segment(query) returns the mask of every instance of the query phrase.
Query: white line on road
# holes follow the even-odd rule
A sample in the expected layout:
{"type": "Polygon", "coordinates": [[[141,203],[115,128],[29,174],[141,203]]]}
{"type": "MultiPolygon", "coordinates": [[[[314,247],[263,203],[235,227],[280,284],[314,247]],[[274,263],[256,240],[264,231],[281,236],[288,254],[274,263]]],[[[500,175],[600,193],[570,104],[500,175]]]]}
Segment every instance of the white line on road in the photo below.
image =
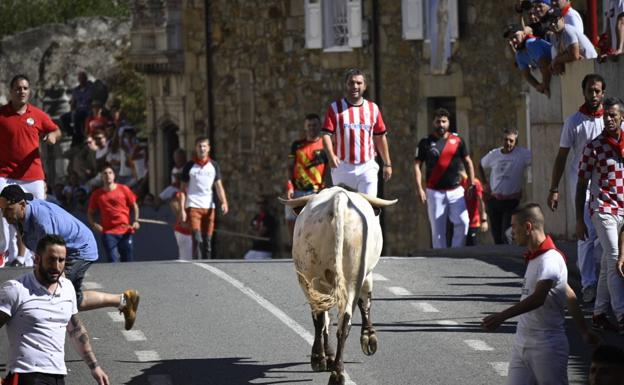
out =
{"type": "Polygon", "coordinates": [[[373,279],[373,281],[388,281],[388,279],[382,275],[381,274],[373,273],[372,277],[373,279]]]}
{"type": "Polygon", "coordinates": [[[464,340],[465,343],[471,348],[475,350],[482,351],[492,351],[495,349],[493,348],[483,341],[479,340],[464,340]]]}
{"type": "Polygon", "coordinates": [[[126,331],[128,330],[122,330],[122,333],[126,340],[130,342],[140,341],[144,341],[146,340],[146,336],[144,334],[141,330],[132,330],[126,331]]]}
{"type": "Polygon", "coordinates": [[[102,285],[96,282],[86,281],[84,281],[83,284],[85,290],[91,290],[98,289],[102,289],[102,285]]]}
{"type": "Polygon", "coordinates": [[[148,383],[151,385],[171,385],[173,384],[170,376],[168,375],[152,375],[148,376],[148,383]]]}
{"type": "MultiPolygon", "coordinates": [[[[194,263],[195,265],[207,270],[229,283],[238,289],[272,314],[297,334],[307,342],[310,346],[314,343],[314,338],[312,334],[285,313],[263,297],[241,282],[219,269],[211,265],[207,264],[194,263]]],[[[358,385],[350,379],[349,375],[345,372],[346,385],[358,385]]]]}
{"type": "Polygon", "coordinates": [[[430,312],[428,313],[434,312],[438,312],[440,311],[430,304],[425,302],[419,302],[415,303],[412,303],[412,305],[420,311],[425,312],[430,312]]]}
{"type": "Polygon", "coordinates": [[[140,362],[160,361],[161,359],[158,352],[149,350],[151,351],[136,351],[134,352],[140,362]]]}
{"type": "Polygon", "coordinates": [[[450,327],[457,326],[460,324],[456,321],[448,320],[440,320],[436,322],[438,325],[450,327]]]}
{"type": "Polygon", "coordinates": [[[396,287],[392,286],[394,287],[388,287],[387,290],[391,292],[393,294],[399,296],[409,296],[413,294],[408,290],[402,287],[396,287]]]}
{"type": "Polygon", "coordinates": [[[508,376],[509,364],[508,362],[490,362],[490,364],[496,372],[498,374],[501,376],[508,376]]]}
{"type": "Polygon", "coordinates": [[[122,314],[118,312],[109,312],[107,313],[114,323],[115,322],[123,322],[125,321],[124,318],[123,314],[122,314]]]}

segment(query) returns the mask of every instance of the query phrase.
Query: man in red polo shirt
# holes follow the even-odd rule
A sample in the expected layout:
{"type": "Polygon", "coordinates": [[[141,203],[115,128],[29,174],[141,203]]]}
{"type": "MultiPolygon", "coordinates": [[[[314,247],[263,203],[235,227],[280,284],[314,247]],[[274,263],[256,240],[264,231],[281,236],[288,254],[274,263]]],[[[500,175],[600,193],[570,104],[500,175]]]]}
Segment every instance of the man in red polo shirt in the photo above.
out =
{"type": "Polygon", "coordinates": [[[102,243],[109,262],[128,262],[133,261],[133,233],[139,229],[139,208],[136,202],[136,196],[127,186],[115,182],[115,174],[111,166],[107,164],[101,172],[103,186],[95,190],[90,197],[87,214],[89,223],[95,232],[102,234],[102,243]],[[100,223],[95,222],[95,214],[98,210],[100,215],[100,223]],[[133,221],[130,221],[130,212],[131,208],[134,213],[133,221]]]}
{"type": "MultiPolygon", "coordinates": [[[[60,129],[46,113],[28,102],[30,95],[30,82],[26,76],[21,74],[13,77],[10,83],[10,102],[0,108],[0,163],[0,192],[7,184],[19,184],[23,190],[32,194],[36,199],[45,199],[45,176],[39,150],[40,137],[48,144],[55,144],[61,135],[60,129]]],[[[8,225],[5,219],[0,219],[0,267],[4,265],[7,248],[10,262],[16,261],[21,265],[25,263],[24,250],[21,245],[19,256],[14,227],[8,225]]]]}

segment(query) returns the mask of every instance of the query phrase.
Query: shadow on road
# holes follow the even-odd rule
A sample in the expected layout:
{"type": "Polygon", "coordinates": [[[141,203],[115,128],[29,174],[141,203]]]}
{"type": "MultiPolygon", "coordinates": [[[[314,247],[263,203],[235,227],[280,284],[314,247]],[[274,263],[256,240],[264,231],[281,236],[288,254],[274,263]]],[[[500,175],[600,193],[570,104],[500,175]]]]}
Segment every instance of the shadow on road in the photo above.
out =
{"type": "MultiPolygon", "coordinates": [[[[282,374],[291,372],[306,373],[305,371],[293,370],[287,368],[309,364],[305,362],[295,362],[267,365],[263,365],[248,358],[238,357],[229,358],[197,359],[163,360],[144,370],[143,373],[131,379],[126,385],[141,385],[166,384],[170,383],[176,385],[238,385],[249,384],[258,379],[263,379],[263,384],[276,384],[313,383],[313,378],[294,380],[282,374]],[[170,382],[165,382],[165,376],[170,378],[170,382]]],[[[128,363],[137,363],[128,361],[120,361],[128,363]]]]}
{"type": "Polygon", "coordinates": [[[434,301],[467,302],[492,302],[505,304],[506,303],[514,303],[518,302],[519,295],[515,294],[496,295],[492,295],[477,293],[470,293],[472,294],[450,295],[437,295],[415,296],[387,297],[375,297],[373,301],[387,301],[391,302],[400,301],[429,301],[436,302],[434,301]]]}

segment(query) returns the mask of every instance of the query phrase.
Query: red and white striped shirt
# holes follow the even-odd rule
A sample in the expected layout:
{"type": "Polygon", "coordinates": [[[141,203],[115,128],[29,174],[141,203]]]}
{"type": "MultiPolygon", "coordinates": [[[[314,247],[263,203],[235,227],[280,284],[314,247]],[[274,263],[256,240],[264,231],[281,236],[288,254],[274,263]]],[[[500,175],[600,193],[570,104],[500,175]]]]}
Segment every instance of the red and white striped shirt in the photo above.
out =
{"type": "Polygon", "coordinates": [[[344,98],[332,103],[328,108],[323,126],[323,131],[333,134],[335,137],[336,154],[341,161],[345,161],[354,164],[361,164],[373,159],[375,155],[375,151],[373,139],[373,135],[382,135],[386,133],[386,128],[379,107],[373,102],[364,99],[362,104],[358,106],[352,105],[344,98]]]}

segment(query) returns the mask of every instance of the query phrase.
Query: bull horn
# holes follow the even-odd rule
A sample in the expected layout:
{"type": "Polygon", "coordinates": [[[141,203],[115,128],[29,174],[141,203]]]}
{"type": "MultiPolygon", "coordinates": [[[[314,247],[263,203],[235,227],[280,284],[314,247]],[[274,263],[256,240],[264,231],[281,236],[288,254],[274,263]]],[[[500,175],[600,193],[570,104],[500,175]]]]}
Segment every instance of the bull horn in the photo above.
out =
{"type": "Polygon", "coordinates": [[[383,199],[370,195],[362,193],[358,193],[363,197],[374,207],[387,207],[396,204],[398,201],[398,199],[391,200],[387,200],[383,199]]]}
{"type": "Polygon", "coordinates": [[[293,199],[284,199],[278,196],[278,200],[283,204],[290,207],[302,207],[306,205],[308,201],[314,197],[314,195],[308,195],[293,199]]]}

